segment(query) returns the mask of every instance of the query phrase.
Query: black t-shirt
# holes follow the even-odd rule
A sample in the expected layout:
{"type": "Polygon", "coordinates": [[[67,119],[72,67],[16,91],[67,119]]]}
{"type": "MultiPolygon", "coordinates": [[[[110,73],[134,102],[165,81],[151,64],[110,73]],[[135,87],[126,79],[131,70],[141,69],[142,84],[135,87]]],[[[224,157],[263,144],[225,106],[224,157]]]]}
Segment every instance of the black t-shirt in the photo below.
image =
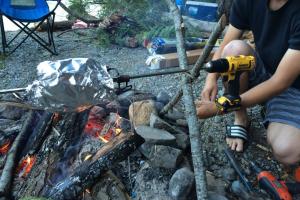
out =
{"type": "MultiPolygon", "coordinates": [[[[279,10],[273,11],[269,9],[269,0],[235,0],[231,9],[230,24],[241,30],[250,30],[253,32],[256,49],[266,68],[269,73],[274,74],[282,58],[287,50],[288,49],[300,50],[300,0],[289,0],[279,10]]],[[[300,89],[300,75],[293,84],[293,87],[300,89]]]]}

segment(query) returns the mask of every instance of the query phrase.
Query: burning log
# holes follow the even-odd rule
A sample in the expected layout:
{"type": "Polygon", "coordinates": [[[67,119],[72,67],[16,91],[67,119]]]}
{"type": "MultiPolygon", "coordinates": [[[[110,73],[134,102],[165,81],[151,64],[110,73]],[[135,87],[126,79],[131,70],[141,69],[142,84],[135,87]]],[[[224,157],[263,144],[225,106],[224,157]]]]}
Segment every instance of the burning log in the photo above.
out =
{"type": "Polygon", "coordinates": [[[24,145],[24,141],[26,140],[28,136],[31,132],[31,127],[32,123],[34,120],[34,112],[30,111],[21,131],[17,137],[12,145],[11,149],[9,150],[6,162],[1,176],[0,183],[0,196],[9,199],[11,199],[10,190],[11,190],[11,186],[14,175],[16,165],[18,158],[18,154],[22,145],[24,145]]]}
{"type": "Polygon", "coordinates": [[[145,141],[142,138],[132,132],[126,133],[121,133],[114,138],[110,141],[104,146],[94,155],[92,159],[87,160],[80,166],[75,169],[73,173],[64,180],[60,182],[44,194],[46,197],[57,200],[74,199],[79,196],[87,189],[91,187],[95,184],[95,181],[99,179],[101,175],[109,169],[115,164],[125,159],[138,147],[145,141]]]}

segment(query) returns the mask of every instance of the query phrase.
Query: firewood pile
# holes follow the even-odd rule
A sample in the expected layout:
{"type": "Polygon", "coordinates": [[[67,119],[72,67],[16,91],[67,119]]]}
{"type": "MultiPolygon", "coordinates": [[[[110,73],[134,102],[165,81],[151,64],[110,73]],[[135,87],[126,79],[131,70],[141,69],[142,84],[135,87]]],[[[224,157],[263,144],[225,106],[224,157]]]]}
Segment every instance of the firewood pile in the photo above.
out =
{"type": "MultiPolygon", "coordinates": [[[[189,195],[193,185],[194,179],[188,156],[189,140],[186,124],[183,113],[172,110],[163,118],[159,117],[157,113],[171,99],[165,91],[156,96],[148,93],[133,91],[131,90],[119,95],[118,99],[104,106],[96,106],[79,113],[55,113],[39,110],[28,110],[11,106],[2,106],[0,110],[0,168],[1,176],[0,191],[1,197],[8,199],[14,198],[18,199],[30,196],[43,197],[51,199],[100,199],[134,199],[138,199],[143,196],[147,199],[151,197],[169,199],[173,196],[178,197],[189,195]],[[184,191],[178,190],[178,183],[183,184],[184,191]],[[172,181],[172,175],[176,176],[172,181]],[[184,180],[178,182],[178,178],[184,180]],[[176,172],[177,168],[182,171],[176,172]]],[[[7,95],[4,97],[16,100],[14,95],[7,95]]]]}

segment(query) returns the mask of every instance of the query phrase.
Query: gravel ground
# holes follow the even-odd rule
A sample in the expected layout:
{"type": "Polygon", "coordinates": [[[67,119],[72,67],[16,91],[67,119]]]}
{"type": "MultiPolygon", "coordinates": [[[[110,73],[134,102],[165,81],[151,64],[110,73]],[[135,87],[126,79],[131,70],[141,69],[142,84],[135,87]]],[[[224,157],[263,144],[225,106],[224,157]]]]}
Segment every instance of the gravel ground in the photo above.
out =
{"type": "MultiPolygon", "coordinates": [[[[66,32],[58,37],[59,32],[55,32],[55,42],[57,46],[58,56],[53,56],[43,49],[36,43],[29,40],[26,44],[21,46],[17,51],[10,56],[1,60],[0,73],[1,84],[0,89],[8,89],[12,88],[25,87],[33,82],[36,78],[36,67],[40,62],[48,60],[55,60],[79,57],[87,57],[95,59],[100,63],[118,69],[121,74],[135,75],[153,72],[144,64],[149,52],[144,48],[137,48],[133,49],[116,46],[112,46],[104,48],[97,44],[96,38],[96,30],[85,30],[66,32]]],[[[225,146],[224,137],[225,125],[232,123],[232,115],[217,117],[205,121],[202,126],[202,135],[206,158],[206,164],[209,170],[216,172],[216,174],[221,176],[224,167],[229,165],[223,153],[225,146]]],[[[260,107],[255,107],[252,111],[253,124],[252,122],[253,142],[246,151],[243,157],[250,160],[257,160],[263,168],[271,170],[280,176],[284,174],[279,164],[273,160],[270,152],[260,149],[259,145],[267,147],[265,137],[265,131],[260,121],[260,107]]],[[[144,90],[156,94],[163,90],[169,93],[170,96],[174,95],[179,88],[180,78],[181,74],[168,75],[137,79],[130,82],[136,89],[144,90]]],[[[200,91],[201,83],[197,82],[194,89],[196,94],[200,91]]]]}

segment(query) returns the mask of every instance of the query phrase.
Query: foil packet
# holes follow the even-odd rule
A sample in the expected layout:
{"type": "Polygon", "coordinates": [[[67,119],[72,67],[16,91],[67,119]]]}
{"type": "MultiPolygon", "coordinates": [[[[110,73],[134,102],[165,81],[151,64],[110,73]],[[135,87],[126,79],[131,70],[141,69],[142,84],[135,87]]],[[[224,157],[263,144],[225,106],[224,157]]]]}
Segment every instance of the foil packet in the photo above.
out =
{"type": "Polygon", "coordinates": [[[37,67],[38,79],[26,88],[26,95],[30,103],[35,107],[55,112],[67,112],[82,111],[93,105],[106,104],[114,100],[116,97],[113,80],[107,70],[106,66],[101,65],[91,58],[71,58],[67,59],[54,61],[45,61],[40,63],[37,67]]]}

